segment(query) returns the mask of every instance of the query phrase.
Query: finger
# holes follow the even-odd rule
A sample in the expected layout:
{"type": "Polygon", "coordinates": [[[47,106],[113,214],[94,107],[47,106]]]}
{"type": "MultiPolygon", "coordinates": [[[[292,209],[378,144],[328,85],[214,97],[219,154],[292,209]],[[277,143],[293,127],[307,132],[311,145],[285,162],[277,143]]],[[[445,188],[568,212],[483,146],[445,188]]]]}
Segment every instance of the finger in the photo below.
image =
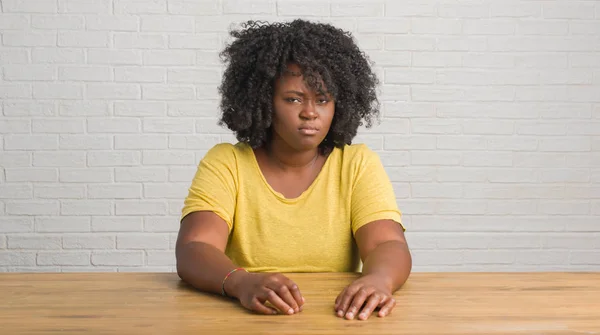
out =
{"type": "Polygon", "coordinates": [[[364,287],[362,287],[354,296],[352,302],[350,306],[345,314],[346,319],[351,320],[355,318],[359,311],[362,307],[367,298],[371,295],[372,292],[364,287]]]}
{"type": "Polygon", "coordinates": [[[275,291],[280,298],[289,306],[293,309],[293,312],[299,312],[299,305],[288,287],[285,282],[276,285],[273,287],[268,287],[272,289],[271,290],[275,291]]]}
{"type": "Polygon", "coordinates": [[[292,296],[299,307],[300,311],[305,302],[305,300],[301,293],[299,288],[297,284],[296,284],[291,280],[288,279],[287,285],[292,296]]]}
{"type": "Polygon", "coordinates": [[[382,296],[378,294],[372,294],[367,300],[366,304],[360,312],[359,316],[357,317],[361,320],[367,320],[377,306],[379,306],[381,303],[385,298],[382,296]]]}
{"type": "Polygon", "coordinates": [[[282,313],[285,314],[294,314],[294,312],[293,308],[289,305],[274,291],[270,289],[267,289],[266,295],[266,299],[282,313]]]}
{"type": "Polygon", "coordinates": [[[339,302],[337,311],[337,315],[340,317],[344,317],[354,296],[354,295],[360,288],[361,287],[353,286],[349,286],[344,290],[339,302]]]}
{"type": "Polygon", "coordinates": [[[396,305],[396,301],[392,296],[391,299],[390,297],[381,308],[378,313],[379,318],[380,317],[384,317],[390,314],[393,309],[396,305]]]}
{"type": "Polygon", "coordinates": [[[342,297],[343,297],[346,291],[346,288],[344,288],[340,294],[336,297],[334,308],[336,312],[337,312],[341,304],[342,297]]]}
{"type": "Polygon", "coordinates": [[[268,315],[277,314],[277,310],[269,307],[262,303],[259,299],[255,297],[251,302],[250,305],[250,309],[259,313],[268,315]]]}

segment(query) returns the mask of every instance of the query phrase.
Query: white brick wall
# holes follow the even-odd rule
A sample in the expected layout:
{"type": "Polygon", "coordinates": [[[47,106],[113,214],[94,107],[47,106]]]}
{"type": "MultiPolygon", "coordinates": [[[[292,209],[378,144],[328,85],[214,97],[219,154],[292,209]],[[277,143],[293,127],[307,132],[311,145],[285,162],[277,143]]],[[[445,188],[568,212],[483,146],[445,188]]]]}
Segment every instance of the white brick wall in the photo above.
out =
{"type": "Polygon", "coordinates": [[[381,80],[382,123],[371,130],[362,129],[357,139],[378,151],[392,181],[402,211],[417,271],[600,270],[600,2],[587,0],[464,1],[460,0],[407,1],[167,0],[2,0],[0,18],[0,271],[173,271],[178,215],[198,161],[215,143],[234,140],[229,132],[216,125],[218,98],[216,89],[223,71],[218,58],[230,25],[250,18],[287,21],[299,16],[332,23],[351,31],[374,63],[381,80]]]}

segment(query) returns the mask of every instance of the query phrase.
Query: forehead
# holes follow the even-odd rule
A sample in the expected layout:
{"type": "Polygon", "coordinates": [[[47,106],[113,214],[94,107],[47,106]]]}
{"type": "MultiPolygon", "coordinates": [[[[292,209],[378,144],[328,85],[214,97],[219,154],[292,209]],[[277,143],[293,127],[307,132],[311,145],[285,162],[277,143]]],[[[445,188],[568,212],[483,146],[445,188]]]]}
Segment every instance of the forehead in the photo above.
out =
{"type": "MultiPolygon", "coordinates": [[[[276,79],[275,88],[276,90],[287,89],[306,92],[311,91],[315,92],[315,89],[311,89],[307,83],[305,77],[303,76],[301,68],[295,64],[291,64],[286,67],[288,68],[276,79]]],[[[317,78],[317,82],[326,93],[327,90],[325,84],[321,78],[317,78]]]]}

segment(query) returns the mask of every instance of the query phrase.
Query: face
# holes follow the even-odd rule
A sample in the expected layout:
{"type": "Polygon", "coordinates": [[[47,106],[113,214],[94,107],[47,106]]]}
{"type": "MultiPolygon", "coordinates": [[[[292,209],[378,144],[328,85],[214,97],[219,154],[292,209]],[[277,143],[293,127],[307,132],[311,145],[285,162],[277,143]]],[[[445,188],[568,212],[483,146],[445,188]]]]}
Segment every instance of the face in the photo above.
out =
{"type": "MultiPolygon", "coordinates": [[[[288,67],[288,72],[278,79],[275,85],[273,98],[274,112],[273,124],[274,140],[281,140],[289,147],[297,151],[302,151],[317,148],[326,136],[328,132],[334,115],[335,105],[331,96],[325,92],[320,93],[309,89],[305,83],[300,68],[293,64],[288,67]]],[[[326,90],[322,82],[324,90],[326,90]]]]}

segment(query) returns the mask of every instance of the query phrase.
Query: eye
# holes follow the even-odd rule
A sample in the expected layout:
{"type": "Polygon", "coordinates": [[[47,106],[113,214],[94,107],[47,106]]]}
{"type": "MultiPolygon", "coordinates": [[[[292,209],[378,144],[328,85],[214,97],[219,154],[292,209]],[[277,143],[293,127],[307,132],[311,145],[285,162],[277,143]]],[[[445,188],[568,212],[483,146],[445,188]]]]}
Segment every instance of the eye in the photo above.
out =
{"type": "Polygon", "coordinates": [[[300,102],[301,101],[297,98],[293,97],[288,97],[290,98],[285,98],[285,101],[292,103],[300,102]]]}
{"type": "Polygon", "coordinates": [[[317,100],[319,104],[326,104],[330,101],[329,100],[325,98],[322,98],[317,100]]]}

